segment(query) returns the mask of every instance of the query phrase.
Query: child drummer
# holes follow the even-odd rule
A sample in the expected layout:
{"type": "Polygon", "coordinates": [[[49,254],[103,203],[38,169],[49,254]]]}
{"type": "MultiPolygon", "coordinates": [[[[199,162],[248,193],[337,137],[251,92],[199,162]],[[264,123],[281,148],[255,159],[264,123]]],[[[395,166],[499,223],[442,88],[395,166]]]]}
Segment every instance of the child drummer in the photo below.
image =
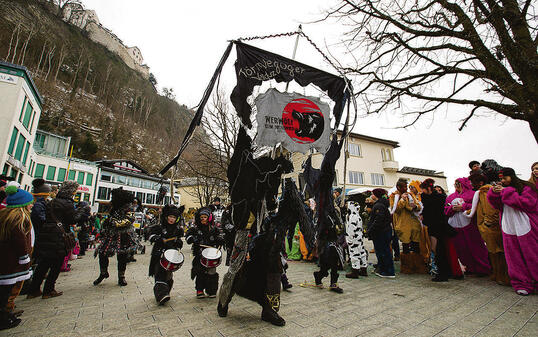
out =
{"type": "Polygon", "coordinates": [[[216,297],[219,276],[215,268],[207,268],[201,264],[202,251],[207,248],[214,247],[216,248],[225,244],[224,233],[215,224],[212,218],[212,214],[210,208],[201,208],[195,215],[195,225],[189,229],[186,234],[186,242],[192,245],[192,250],[194,257],[192,262],[191,277],[195,282],[196,294],[197,298],[204,298],[206,295],[211,298],[216,297]],[[205,289],[206,294],[203,293],[205,289]]]}
{"type": "Polygon", "coordinates": [[[149,240],[154,243],[149,268],[149,276],[154,276],[155,280],[154,291],[155,298],[158,304],[162,305],[170,299],[170,294],[173,284],[173,275],[172,271],[165,269],[161,264],[161,260],[165,251],[170,249],[175,250],[181,249],[183,245],[181,238],[184,234],[181,224],[184,205],[179,208],[173,205],[167,205],[163,207],[162,211],[160,224],[151,227],[150,232],[149,240]]]}

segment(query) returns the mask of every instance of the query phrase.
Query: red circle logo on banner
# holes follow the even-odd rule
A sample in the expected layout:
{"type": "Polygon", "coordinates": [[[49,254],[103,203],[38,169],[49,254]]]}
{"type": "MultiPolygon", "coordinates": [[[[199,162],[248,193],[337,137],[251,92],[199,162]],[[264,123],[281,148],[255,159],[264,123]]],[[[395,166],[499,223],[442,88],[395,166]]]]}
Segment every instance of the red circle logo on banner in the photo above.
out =
{"type": "Polygon", "coordinates": [[[311,101],[305,98],[300,98],[292,101],[285,106],[282,115],[282,120],[283,126],[288,136],[295,142],[301,144],[308,144],[317,141],[321,136],[324,130],[324,117],[319,107],[311,101]]]}

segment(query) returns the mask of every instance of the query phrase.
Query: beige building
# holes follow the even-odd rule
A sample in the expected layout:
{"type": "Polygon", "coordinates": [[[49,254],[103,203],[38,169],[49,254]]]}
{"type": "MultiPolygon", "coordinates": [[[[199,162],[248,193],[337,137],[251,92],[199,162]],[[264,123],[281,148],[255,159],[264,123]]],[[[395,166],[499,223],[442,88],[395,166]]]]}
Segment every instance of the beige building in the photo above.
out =
{"type": "Polygon", "coordinates": [[[29,173],[30,169],[34,164],[32,158],[33,144],[42,108],[43,101],[27,69],[22,66],[0,61],[0,166],[3,174],[11,177],[21,184],[22,189],[30,190],[32,178],[29,173]]]}
{"type": "MultiPolygon", "coordinates": [[[[336,176],[334,183],[334,187],[343,187],[344,183],[344,171],[346,171],[345,183],[346,192],[356,189],[367,191],[376,188],[383,188],[388,190],[394,186],[399,178],[404,178],[410,180],[418,180],[422,181],[427,178],[431,178],[435,180],[437,185],[441,186],[447,191],[446,177],[443,172],[438,172],[434,170],[408,167],[399,168],[399,164],[394,155],[394,149],[399,147],[398,142],[390,140],[378,138],[355,133],[350,133],[347,149],[343,147],[341,155],[335,166],[336,176]],[[344,165],[346,153],[348,157],[347,166],[346,170],[344,170],[344,165]]],[[[308,156],[301,153],[293,153],[292,159],[295,169],[294,176],[299,182],[300,188],[304,189],[304,180],[302,177],[302,165],[308,156]]],[[[312,164],[314,168],[320,168],[324,156],[320,153],[314,153],[312,156],[312,164]]]]}

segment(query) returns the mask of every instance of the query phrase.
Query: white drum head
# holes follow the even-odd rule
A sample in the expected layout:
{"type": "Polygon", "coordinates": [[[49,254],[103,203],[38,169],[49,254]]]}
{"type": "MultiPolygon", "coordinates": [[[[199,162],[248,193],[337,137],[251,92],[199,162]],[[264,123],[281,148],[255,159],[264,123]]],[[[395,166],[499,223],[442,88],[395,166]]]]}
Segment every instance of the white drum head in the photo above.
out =
{"type": "Polygon", "coordinates": [[[169,249],[164,252],[164,257],[170,262],[175,264],[179,264],[183,263],[184,259],[184,257],[182,253],[174,249],[169,249]]]}
{"type": "Polygon", "coordinates": [[[211,248],[205,248],[202,252],[202,256],[207,259],[210,260],[212,260],[219,259],[222,255],[221,251],[215,248],[211,248]]]}

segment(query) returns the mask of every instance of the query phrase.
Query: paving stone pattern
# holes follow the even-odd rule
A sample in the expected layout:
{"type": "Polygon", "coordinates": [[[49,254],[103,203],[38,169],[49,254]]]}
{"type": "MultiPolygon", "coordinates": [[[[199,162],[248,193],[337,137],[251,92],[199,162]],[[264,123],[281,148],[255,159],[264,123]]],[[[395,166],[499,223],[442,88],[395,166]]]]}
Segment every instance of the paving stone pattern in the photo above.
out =
{"type": "MultiPolygon", "coordinates": [[[[519,297],[510,287],[500,286],[486,278],[469,277],[462,281],[451,280],[447,283],[433,283],[427,275],[397,275],[397,279],[380,279],[373,274],[356,280],[345,279],[342,271],[339,284],[344,290],[344,294],[337,294],[325,289],[302,288],[297,285],[306,280],[311,282],[315,264],[303,262],[290,262],[288,277],[294,285],[290,292],[282,292],[280,313],[286,320],[286,327],[276,327],[260,320],[261,308],[255,303],[236,296],[231,302],[228,317],[220,318],[216,311],[217,299],[199,299],[195,298],[194,283],[190,278],[191,259],[189,247],[183,250],[187,261],[174,276],[175,282],[170,301],[164,306],[156,305],[153,295],[153,279],[147,276],[150,246],[146,255],[137,255],[137,262],[128,264],[126,276],[129,284],[125,288],[117,285],[116,261],[112,258],[109,270],[111,277],[98,286],[91,285],[99,273],[98,262],[91,251],[84,258],[73,262],[71,272],[60,274],[56,289],[64,292],[63,296],[45,300],[38,298],[27,300],[23,295],[16,300],[17,308],[25,310],[22,323],[17,328],[0,332],[0,336],[232,336],[485,336],[538,336],[538,296],[519,297]]],[[[221,280],[227,268],[222,265],[218,268],[221,280]]],[[[375,261],[375,255],[371,253],[370,262],[375,261]]]]}

